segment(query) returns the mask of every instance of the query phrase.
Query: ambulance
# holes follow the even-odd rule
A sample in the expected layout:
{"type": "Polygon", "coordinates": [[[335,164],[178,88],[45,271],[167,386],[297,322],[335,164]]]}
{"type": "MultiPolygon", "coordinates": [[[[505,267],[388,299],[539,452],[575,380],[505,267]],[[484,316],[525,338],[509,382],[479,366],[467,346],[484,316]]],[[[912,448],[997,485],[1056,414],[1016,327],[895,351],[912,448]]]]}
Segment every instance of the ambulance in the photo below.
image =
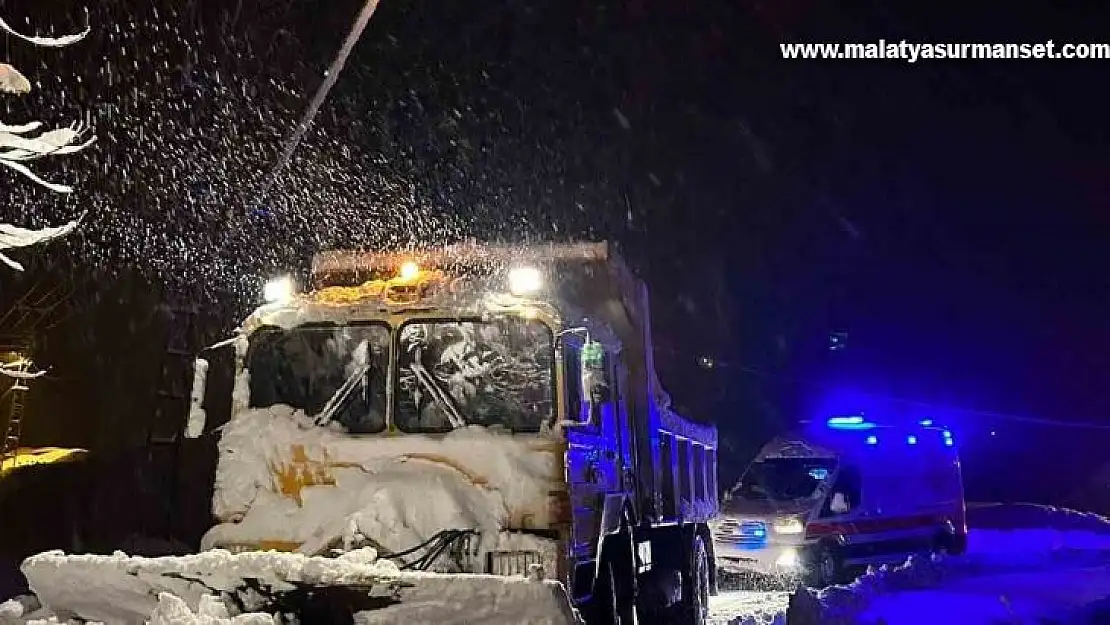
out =
{"type": "Polygon", "coordinates": [[[720,515],[711,526],[718,567],[725,572],[762,574],[801,579],[818,588],[846,580],[848,573],[871,565],[900,564],[914,553],[943,552],[960,555],[967,546],[966,510],[959,458],[951,432],[927,420],[908,426],[875,423],[861,415],[832,417],[822,422],[805,424],[800,435],[777,438],[765,445],[737,483],[723,498],[720,515]]]}

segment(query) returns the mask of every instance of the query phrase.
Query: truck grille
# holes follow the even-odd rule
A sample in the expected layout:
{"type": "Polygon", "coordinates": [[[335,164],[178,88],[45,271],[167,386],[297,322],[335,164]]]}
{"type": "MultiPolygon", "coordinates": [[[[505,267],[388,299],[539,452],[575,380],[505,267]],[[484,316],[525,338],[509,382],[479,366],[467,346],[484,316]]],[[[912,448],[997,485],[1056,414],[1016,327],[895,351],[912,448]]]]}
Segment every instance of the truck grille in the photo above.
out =
{"type": "Polygon", "coordinates": [[[766,523],[759,521],[740,521],[732,519],[727,519],[720,522],[715,532],[715,537],[719,542],[728,543],[756,548],[764,546],[767,541],[768,529],[766,523]]]}
{"type": "Polygon", "coordinates": [[[487,570],[491,575],[510,576],[529,576],[531,565],[543,565],[541,554],[537,551],[493,551],[488,554],[488,565],[487,570]]]}

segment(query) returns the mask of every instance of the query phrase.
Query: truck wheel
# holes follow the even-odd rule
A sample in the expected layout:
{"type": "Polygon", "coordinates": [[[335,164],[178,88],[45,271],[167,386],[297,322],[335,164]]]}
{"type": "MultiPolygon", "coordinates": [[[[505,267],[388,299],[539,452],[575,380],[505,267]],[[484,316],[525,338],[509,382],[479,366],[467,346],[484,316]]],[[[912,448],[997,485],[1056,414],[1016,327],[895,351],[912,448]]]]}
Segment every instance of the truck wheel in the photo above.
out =
{"type": "Polygon", "coordinates": [[[624,566],[618,566],[611,561],[608,568],[611,608],[610,612],[612,625],[632,625],[636,624],[635,613],[635,604],[631,580],[628,576],[628,572],[624,566]]]}
{"type": "Polygon", "coordinates": [[[968,544],[968,537],[966,533],[962,533],[954,536],[950,550],[951,555],[959,556],[966,553],[968,544]]]}
{"type": "Polygon", "coordinates": [[[635,596],[631,574],[633,567],[631,560],[632,554],[628,539],[617,534],[606,541],[603,558],[596,582],[594,592],[585,614],[588,625],[635,625],[635,596]]]}
{"type": "Polygon", "coordinates": [[[933,548],[933,552],[945,555],[957,556],[962,555],[966,552],[967,546],[967,538],[966,534],[958,534],[944,533],[936,542],[933,548]]]}
{"type": "Polygon", "coordinates": [[[683,584],[683,598],[686,616],[685,621],[690,625],[706,625],[708,618],[710,587],[710,564],[707,550],[703,537],[695,533],[693,537],[689,554],[689,561],[685,577],[690,582],[683,584]]]}

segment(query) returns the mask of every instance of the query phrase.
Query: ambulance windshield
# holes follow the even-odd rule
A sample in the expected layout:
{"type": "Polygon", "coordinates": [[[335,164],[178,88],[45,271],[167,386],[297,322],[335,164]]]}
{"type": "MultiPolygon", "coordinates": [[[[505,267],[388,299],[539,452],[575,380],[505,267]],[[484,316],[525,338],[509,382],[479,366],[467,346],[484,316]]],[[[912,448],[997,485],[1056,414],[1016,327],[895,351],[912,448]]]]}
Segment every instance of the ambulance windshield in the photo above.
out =
{"type": "Polygon", "coordinates": [[[734,492],[739,497],[750,500],[789,501],[813,497],[816,493],[818,486],[824,482],[836,467],[836,461],[831,458],[768,458],[753,463],[743,477],[734,492]]]}

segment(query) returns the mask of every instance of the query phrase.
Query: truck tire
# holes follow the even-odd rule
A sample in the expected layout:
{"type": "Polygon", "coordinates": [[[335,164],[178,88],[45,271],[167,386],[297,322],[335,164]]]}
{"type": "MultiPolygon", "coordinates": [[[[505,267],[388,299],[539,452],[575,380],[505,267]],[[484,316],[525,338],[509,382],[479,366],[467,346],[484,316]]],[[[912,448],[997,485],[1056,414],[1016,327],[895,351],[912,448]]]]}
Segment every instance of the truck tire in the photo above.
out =
{"type": "Polygon", "coordinates": [[[608,538],[603,550],[602,561],[595,584],[594,593],[584,613],[588,625],[634,625],[636,613],[631,542],[627,534],[617,534],[608,538]]]}
{"type": "Polygon", "coordinates": [[[711,581],[709,551],[706,547],[705,540],[700,534],[695,532],[692,536],[688,552],[688,561],[683,574],[683,617],[684,625],[706,625],[708,621],[709,598],[711,589],[711,581]]]}
{"type": "Polygon", "coordinates": [[[963,555],[967,549],[967,535],[960,533],[948,533],[946,532],[937,539],[933,547],[933,552],[946,555],[956,556],[963,555]]]}
{"type": "Polygon", "coordinates": [[[968,536],[965,532],[954,535],[952,543],[949,549],[951,555],[958,556],[966,553],[968,544],[968,536]]]}

